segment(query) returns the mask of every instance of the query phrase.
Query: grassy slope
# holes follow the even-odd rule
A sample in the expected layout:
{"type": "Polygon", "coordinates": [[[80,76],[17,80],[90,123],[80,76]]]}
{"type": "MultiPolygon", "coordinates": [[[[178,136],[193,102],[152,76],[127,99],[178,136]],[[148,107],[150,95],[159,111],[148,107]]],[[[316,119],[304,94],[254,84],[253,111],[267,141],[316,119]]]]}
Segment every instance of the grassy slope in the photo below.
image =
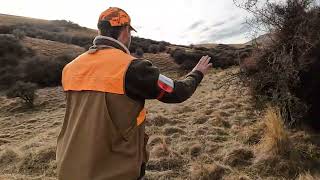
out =
{"type": "MultiPolygon", "coordinates": [[[[217,89],[219,84],[237,72],[239,68],[231,68],[224,71],[214,70],[206,77],[192,98],[182,104],[172,105],[163,104],[157,101],[148,101],[146,106],[149,110],[147,124],[147,131],[150,136],[149,147],[151,154],[147,175],[149,179],[220,179],[264,179],[268,178],[275,179],[282,177],[286,179],[294,177],[289,170],[297,168],[292,158],[287,159],[282,156],[271,155],[267,153],[261,154],[259,140],[264,139],[263,135],[266,125],[260,120],[262,116],[259,111],[255,111],[247,88],[242,85],[238,79],[231,80],[230,85],[217,89]],[[276,165],[267,163],[277,161],[276,165]],[[273,158],[281,158],[276,160],[273,158]]],[[[31,179],[37,177],[41,179],[54,179],[56,167],[54,160],[56,139],[63,121],[65,107],[64,94],[60,88],[46,88],[38,91],[39,96],[35,112],[24,109],[18,99],[9,100],[4,97],[0,97],[0,174],[4,174],[0,178],[13,179],[31,179]]],[[[287,131],[289,139],[293,142],[300,142],[297,145],[293,144],[290,149],[304,152],[307,158],[313,157],[309,163],[314,163],[315,159],[319,158],[319,147],[312,141],[320,138],[303,132],[293,132],[287,131]]],[[[307,160],[299,159],[299,163],[304,165],[307,160]]],[[[304,174],[305,169],[292,171],[304,174]]],[[[311,176],[311,174],[301,175],[301,178],[311,176]]],[[[168,76],[177,76],[168,72],[168,76]]]]}
{"type": "Polygon", "coordinates": [[[49,21],[40,19],[31,18],[19,16],[9,15],[4,14],[0,14],[0,24],[3,25],[14,25],[20,23],[30,23],[41,24],[45,24],[49,23],[49,21]]]}
{"type": "Polygon", "coordinates": [[[47,40],[32,38],[27,37],[23,39],[22,42],[25,46],[30,48],[37,52],[37,53],[45,56],[52,57],[58,56],[62,54],[72,54],[72,53],[76,54],[80,54],[84,52],[86,50],[85,49],[79,46],[74,45],[70,44],[63,43],[47,40]]]}
{"type": "MultiPolygon", "coordinates": [[[[25,46],[31,48],[36,51],[36,53],[46,56],[51,57],[57,56],[66,53],[71,53],[80,54],[85,51],[85,49],[81,47],[75,45],[58,42],[47,40],[27,37],[22,40],[22,41],[25,46]]],[[[52,24],[52,22],[48,20],[45,20],[25,17],[17,16],[10,15],[0,14],[0,25],[13,25],[23,23],[35,24],[39,25],[44,24],[52,24]]],[[[97,34],[97,31],[92,29],[65,29],[68,30],[64,33],[71,35],[76,35],[93,36],[97,34]]]]}
{"type": "MultiPolygon", "coordinates": [[[[33,24],[39,24],[37,25],[46,24],[52,24],[52,21],[40,19],[26,17],[10,15],[2,14],[0,14],[0,25],[12,25],[24,23],[33,24]]],[[[84,29],[70,30],[65,34],[78,35],[93,36],[97,34],[97,30],[86,28],[84,29]]]]}

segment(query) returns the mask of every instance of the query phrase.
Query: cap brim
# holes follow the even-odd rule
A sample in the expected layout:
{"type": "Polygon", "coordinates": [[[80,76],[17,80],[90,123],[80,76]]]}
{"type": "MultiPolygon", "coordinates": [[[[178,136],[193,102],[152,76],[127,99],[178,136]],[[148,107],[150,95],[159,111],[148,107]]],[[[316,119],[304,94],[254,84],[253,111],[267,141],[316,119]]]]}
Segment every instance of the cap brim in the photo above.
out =
{"type": "Polygon", "coordinates": [[[130,25],[130,30],[132,30],[136,32],[138,31],[135,29],[130,25]]]}

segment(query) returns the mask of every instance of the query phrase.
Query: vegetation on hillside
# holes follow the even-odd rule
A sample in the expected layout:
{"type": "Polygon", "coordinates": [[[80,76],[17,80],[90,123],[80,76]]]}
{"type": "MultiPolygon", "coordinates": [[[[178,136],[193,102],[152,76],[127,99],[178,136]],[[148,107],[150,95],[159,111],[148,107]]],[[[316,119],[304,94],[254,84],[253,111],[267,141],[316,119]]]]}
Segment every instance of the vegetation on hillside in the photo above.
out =
{"type": "Polygon", "coordinates": [[[286,0],[285,2],[253,0],[249,0],[244,3],[239,5],[253,14],[255,18],[249,21],[254,28],[261,28],[272,34],[272,43],[268,43],[268,45],[263,47],[257,47],[253,57],[245,60],[242,65],[246,72],[249,78],[252,90],[259,104],[263,104],[267,102],[279,107],[282,115],[287,124],[292,125],[308,121],[313,125],[320,127],[319,119],[320,115],[320,98],[319,94],[320,88],[320,55],[319,51],[320,47],[320,36],[319,32],[320,26],[320,7],[316,4],[314,0],[286,0]]]}
{"type": "MultiPolygon", "coordinates": [[[[19,40],[26,36],[34,38],[56,41],[64,43],[77,45],[83,47],[87,49],[92,45],[92,41],[97,34],[97,32],[92,34],[93,30],[88,29],[70,21],[62,20],[56,20],[52,21],[48,21],[48,23],[38,23],[40,24],[32,23],[20,23],[8,25],[0,25],[0,34],[14,34],[19,40]],[[77,33],[77,31],[86,31],[89,33],[77,33]]],[[[130,52],[136,52],[137,49],[142,48],[145,53],[149,52],[153,53],[164,52],[166,48],[170,43],[162,41],[160,42],[148,39],[136,37],[132,37],[132,44],[130,48],[130,52]]]]}
{"type": "Polygon", "coordinates": [[[251,50],[252,50],[251,46],[249,46],[242,48],[235,48],[231,46],[221,44],[214,48],[197,47],[193,49],[189,50],[178,48],[170,51],[171,56],[172,56],[177,64],[181,65],[182,68],[190,70],[191,69],[196,65],[202,56],[208,55],[212,57],[211,62],[212,63],[214,68],[227,68],[231,66],[238,65],[241,60],[241,59],[249,57],[251,54],[251,50]]]}
{"type": "Polygon", "coordinates": [[[9,98],[20,97],[30,105],[33,105],[34,94],[36,87],[48,87],[61,85],[61,76],[63,67],[69,62],[74,59],[76,55],[72,54],[62,54],[56,57],[46,57],[37,55],[32,49],[24,47],[20,40],[13,36],[7,35],[0,35],[0,40],[0,90],[6,90],[9,98]]]}

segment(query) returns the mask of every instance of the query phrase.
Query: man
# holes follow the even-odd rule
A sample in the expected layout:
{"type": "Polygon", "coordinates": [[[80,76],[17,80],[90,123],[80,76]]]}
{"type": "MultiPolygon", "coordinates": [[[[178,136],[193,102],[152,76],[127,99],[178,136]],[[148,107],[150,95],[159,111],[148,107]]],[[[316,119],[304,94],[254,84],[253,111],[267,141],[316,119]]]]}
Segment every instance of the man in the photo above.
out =
{"type": "Polygon", "coordinates": [[[167,103],[180,103],[186,100],[193,94],[204,75],[211,66],[209,56],[203,57],[194,69],[184,80],[174,81],[160,74],[159,69],[149,61],[132,57],[128,49],[131,39],[131,21],[129,15],[120,8],[109,8],[100,15],[98,24],[99,34],[95,39],[89,51],[79,56],[65,67],[63,71],[62,82],[66,97],[67,104],[65,117],[62,129],[58,138],[57,151],[58,177],[62,180],[134,180],[143,178],[148,157],[146,150],[147,138],[145,134],[145,122],[146,112],[144,105],[146,99],[155,99],[167,103]]]}

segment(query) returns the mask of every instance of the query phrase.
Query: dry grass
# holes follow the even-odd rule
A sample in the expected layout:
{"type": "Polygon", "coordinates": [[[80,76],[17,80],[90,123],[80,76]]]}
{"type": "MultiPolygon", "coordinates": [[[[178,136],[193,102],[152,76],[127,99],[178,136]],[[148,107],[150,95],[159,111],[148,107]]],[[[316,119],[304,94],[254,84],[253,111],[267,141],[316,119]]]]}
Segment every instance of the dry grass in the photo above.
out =
{"type": "Polygon", "coordinates": [[[319,180],[320,178],[320,176],[318,175],[311,175],[308,171],[307,173],[301,174],[298,176],[297,180],[319,180]]]}
{"type": "Polygon", "coordinates": [[[31,48],[37,53],[44,56],[51,57],[55,57],[64,54],[80,54],[86,51],[85,50],[85,49],[81,47],[74,45],[57,42],[48,40],[39,39],[26,37],[22,41],[25,46],[31,48]]]}
{"type": "MultiPolygon", "coordinates": [[[[211,49],[209,48],[215,48],[220,44],[207,43],[209,44],[198,44],[194,46],[197,47],[203,47],[211,49]]],[[[243,48],[247,45],[245,44],[227,44],[230,46],[236,48],[243,48]]]]}
{"type": "Polygon", "coordinates": [[[39,19],[31,18],[19,16],[9,15],[4,14],[0,14],[0,25],[14,25],[20,23],[24,23],[41,24],[48,24],[49,22],[50,21],[39,19]]]}
{"type": "Polygon", "coordinates": [[[191,179],[194,180],[217,180],[222,179],[223,176],[227,173],[228,169],[220,165],[216,164],[195,164],[192,166],[191,173],[191,179]]]}
{"type": "Polygon", "coordinates": [[[252,160],[254,157],[254,155],[251,149],[243,147],[236,147],[233,149],[229,150],[229,152],[227,152],[224,158],[224,163],[231,166],[232,167],[245,167],[252,164],[252,160]]]}
{"type": "MultiPolygon", "coordinates": [[[[151,180],[182,179],[224,179],[228,180],[239,179],[245,180],[250,179],[296,179],[301,172],[315,172],[310,168],[318,166],[310,162],[305,159],[314,160],[320,159],[318,144],[311,145],[311,141],[318,138],[285,129],[276,111],[269,111],[265,117],[265,121],[261,121],[260,113],[255,111],[247,89],[237,80],[232,81],[229,86],[225,86],[217,90],[213,90],[216,82],[227,78],[230,73],[239,69],[233,68],[224,71],[218,71],[212,70],[204,80],[192,98],[181,104],[164,104],[157,101],[147,101],[146,106],[149,110],[146,131],[150,136],[148,148],[151,152],[147,170],[147,178],[151,180]],[[291,143],[290,148],[303,153],[299,158],[283,155],[275,155],[275,152],[282,152],[286,141],[291,143]],[[263,149],[257,147],[266,147],[263,149]]],[[[56,167],[54,157],[56,139],[62,123],[65,107],[64,94],[60,88],[47,88],[38,91],[37,109],[33,111],[27,111],[18,108],[20,103],[15,100],[9,100],[3,97],[0,98],[0,125],[1,133],[0,137],[9,142],[0,146],[0,179],[24,179],[55,179],[56,167]]]]}
{"type": "Polygon", "coordinates": [[[151,61],[152,61],[153,64],[161,70],[159,71],[166,73],[166,74],[170,73],[170,75],[174,74],[178,74],[177,71],[178,68],[179,70],[179,66],[176,63],[175,64],[173,59],[169,54],[165,53],[160,53],[156,54],[146,53],[144,54],[144,58],[145,58],[151,61]]]}
{"type": "Polygon", "coordinates": [[[279,109],[269,107],[266,111],[265,118],[264,116],[265,128],[265,134],[264,134],[262,139],[258,146],[258,151],[262,154],[270,153],[274,155],[285,154],[289,151],[291,147],[291,143],[289,139],[287,131],[285,128],[282,117],[281,117],[279,109]]]}

